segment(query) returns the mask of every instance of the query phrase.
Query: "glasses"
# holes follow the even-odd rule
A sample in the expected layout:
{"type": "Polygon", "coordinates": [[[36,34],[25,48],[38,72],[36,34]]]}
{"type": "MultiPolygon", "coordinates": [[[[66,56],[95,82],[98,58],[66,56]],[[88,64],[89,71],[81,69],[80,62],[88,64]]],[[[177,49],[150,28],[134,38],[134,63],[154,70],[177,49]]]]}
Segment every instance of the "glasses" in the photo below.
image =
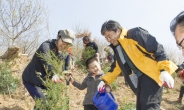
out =
{"type": "Polygon", "coordinates": [[[178,45],[177,43],[177,45],[179,49],[180,50],[184,49],[184,47],[181,45],[184,40],[184,37],[178,45]]]}

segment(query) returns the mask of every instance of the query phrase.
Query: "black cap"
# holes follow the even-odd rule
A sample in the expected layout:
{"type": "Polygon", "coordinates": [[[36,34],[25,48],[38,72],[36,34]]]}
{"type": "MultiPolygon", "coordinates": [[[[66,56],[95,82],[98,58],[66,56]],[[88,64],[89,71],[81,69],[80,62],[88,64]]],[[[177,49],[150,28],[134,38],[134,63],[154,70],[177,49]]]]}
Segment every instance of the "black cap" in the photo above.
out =
{"type": "Polygon", "coordinates": [[[173,35],[174,35],[175,30],[177,25],[180,21],[184,19],[184,11],[180,12],[171,22],[170,25],[170,29],[173,35]]]}

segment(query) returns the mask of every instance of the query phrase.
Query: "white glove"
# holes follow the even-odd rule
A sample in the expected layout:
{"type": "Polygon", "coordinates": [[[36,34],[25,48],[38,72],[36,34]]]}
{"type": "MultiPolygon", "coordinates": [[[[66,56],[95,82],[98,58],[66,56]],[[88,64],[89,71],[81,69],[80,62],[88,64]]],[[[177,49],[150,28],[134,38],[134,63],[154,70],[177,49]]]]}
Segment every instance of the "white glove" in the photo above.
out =
{"type": "Polygon", "coordinates": [[[52,81],[54,82],[58,82],[60,79],[58,75],[56,73],[54,76],[53,74],[52,81]]]}
{"type": "Polygon", "coordinates": [[[104,81],[101,81],[98,85],[97,90],[101,92],[104,92],[105,86],[105,85],[104,81]]]}
{"type": "Polygon", "coordinates": [[[174,86],[174,80],[170,74],[166,71],[162,71],[160,76],[161,82],[162,80],[162,85],[165,85],[165,82],[169,88],[173,88],[174,86]]]}

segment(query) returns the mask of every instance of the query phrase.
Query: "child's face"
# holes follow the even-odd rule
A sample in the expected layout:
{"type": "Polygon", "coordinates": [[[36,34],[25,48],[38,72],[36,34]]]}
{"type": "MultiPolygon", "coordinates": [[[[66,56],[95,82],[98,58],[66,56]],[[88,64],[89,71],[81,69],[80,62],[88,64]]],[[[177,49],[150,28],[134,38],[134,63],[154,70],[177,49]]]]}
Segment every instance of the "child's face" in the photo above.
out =
{"type": "Polygon", "coordinates": [[[101,72],[101,68],[99,63],[96,61],[94,61],[88,65],[88,70],[93,74],[97,74],[101,72]]]}

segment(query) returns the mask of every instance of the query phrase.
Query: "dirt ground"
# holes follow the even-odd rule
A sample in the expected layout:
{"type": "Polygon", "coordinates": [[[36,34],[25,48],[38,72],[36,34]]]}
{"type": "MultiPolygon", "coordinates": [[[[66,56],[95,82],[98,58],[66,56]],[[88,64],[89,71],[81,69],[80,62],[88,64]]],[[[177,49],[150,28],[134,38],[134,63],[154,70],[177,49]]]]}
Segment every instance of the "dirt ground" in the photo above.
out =
{"type": "MultiPolygon", "coordinates": [[[[32,109],[34,106],[34,101],[24,87],[22,83],[20,83],[18,88],[15,93],[10,96],[8,95],[0,95],[0,110],[32,110],[32,109]]],[[[176,101],[178,97],[181,84],[181,82],[179,78],[175,78],[175,85],[174,89],[169,90],[168,92],[164,92],[161,104],[162,110],[184,110],[184,105],[182,104],[178,104],[174,101],[176,101]]],[[[133,93],[130,89],[129,87],[125,86],[123,77],[118,77],[116,81],[116,82],[118,86],[117,90],[114,90],[113,93],[119,105],[119,107],[124,105],[126,103],[135,103],[136,99],[135,95],[133,93]]],[[[70,97],[70,110],[83,110],[83,108],[82,104],[86,90],[79,90],[71,85],[69,85],[70,97]]],[[[28,59],[24,58],[18,58],[13,64],[12,62],[12,66],[13,74],[21,79],[21,76],[22,72],[29,61],[28,59]]],[[[79,82],[83,82],[82,81],[86,75],[76,68],[75,69],[73,73],[74,78],[79,82]]],[[[163,90],[166,91],[166,89],[163,90]]]]}

